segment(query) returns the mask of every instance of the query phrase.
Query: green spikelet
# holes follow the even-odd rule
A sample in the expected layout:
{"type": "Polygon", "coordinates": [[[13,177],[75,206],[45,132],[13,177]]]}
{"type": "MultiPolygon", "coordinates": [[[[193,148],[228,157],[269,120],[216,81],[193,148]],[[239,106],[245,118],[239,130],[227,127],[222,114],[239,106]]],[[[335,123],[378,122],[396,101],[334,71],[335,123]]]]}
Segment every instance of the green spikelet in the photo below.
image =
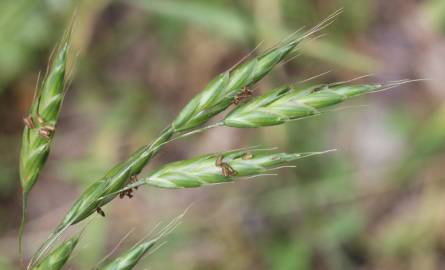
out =
{"type": "Polygon", "coordinates": [[[41,263],[40,263],[31,269],[35,270],[57,270],[61,269],[65,265],[71,254],[78,242],[79,236],[64,242],[46,257],[42,259],[41,263]]]}
{"type": "Polygon", "coordinates": [[[50,147],[59,115],[60,110],[65,94],[65,74],[69,44],[66,40],[57,53],[46,78],[43,82],[41,88],[37,90],[36,96],[32,105],[29,116],[25,118],[25,126],[22,139],[22,148],[20,162],[20,178],[23,191],[26,195],[31,190],[37,179],[40,172],[44,166],[49,153],[50,147]]]}
{"type": "Polygon", "coordinates": [[[289,154],[287,153],[272,153],[267,150],[239,150],[230,152],[205,155],[191,159],[174,162],[166,165],[157,170],[149,176],[127,187],[131,188],[146,184],[154,187],[175,189],[182,188],[193,188],[207,185],[224,183],[234,181],[236,178],[261,175],[268,171],[276,169],[281,166],[298,159],[314,155],[322,154],[327,152],[313,152],[289,154]]]}
{"type": "Polygon", "coordinates": [[[224,126],[240,128],[251,128],[278,125],[293,120],[313,115],[320,113],[320,109],[334,105],[344,101],[349,98],[360,95],[377,91],[382,88],[382,85],[374,84],[351,85],[343,84],[328,84],[306,87],[296,88],[292,86],[287,86],[276,89],[239,106],[227,115],[223,121],[224,126]]]}
{"type": "Polygon", "coordinates": [[[118,257],[108,264],[99,270],[131,270],[139,261],[151,248],[155,246],[157,239],[153,239],[155,240],[150,240],[143,243],[137,245],[118,257]]]}

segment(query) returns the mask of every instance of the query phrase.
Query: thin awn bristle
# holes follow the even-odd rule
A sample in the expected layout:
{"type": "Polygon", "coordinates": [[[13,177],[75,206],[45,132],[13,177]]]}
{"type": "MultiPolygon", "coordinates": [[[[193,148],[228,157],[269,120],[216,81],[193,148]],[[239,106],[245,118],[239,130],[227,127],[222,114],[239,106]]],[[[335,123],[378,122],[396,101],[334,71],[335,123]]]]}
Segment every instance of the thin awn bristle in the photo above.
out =
{"type": "Polygon", "coordinates": [[[295,122],[305,120],[312,118],[319,117],[327,113],[338,112],[347,111],[345,110],[355,109],[368,108],[371,106],[366,104],[365,104],[362,104],[358,105],[354,105],[344,106],[336,108],[328,109],[324,109],[313,115],[302,118],[292,119],[288,120],[288,122],[295,122]]]}
{"type": "Polygon", "coordinates": [[[270,173],[270,174],[263,173],[261,174],[256,175],[245,177],[243,178],[246,179],[251,179],[263,177],[276,176],[278,176],[278,174],[274,174],[270,173]]]}
{"type": "Polygon", "coordinates": [[[133,228],[122,237],[109,253],[108,253],[98,262],[94,268],[95,269],[96,269],[103,263],[111,257],[128,238],[134,231],[135,229],[133,228]]]}
{"type": "MultiPolygon", "coordinates": [[[[179,215],[174,218],[161,229],[153,239],[154,240],[160,239],[163,238],[168,235],[176,229],[181,224],[184,217],[192,207],[193,203],[192,203],[182,211],[179,215]]],[[[162,222],[158,222],[148,233],[132,246],[134,247],[149,239],[152,235],[156,233],[156,230],[160,227],[161,223],[162,222]]]]}
{"type": "Polygon", "coordinates": [[[383,86],[379,89],[371,92],[374,93],[383,92],[388,90],[393,89],[406,84],[417,82],[429,81],[431,79],[406,79],[402,80],[394,81],[381,85],[383,86]]]}
{"type": "Polygon", "coordinates": [[[335,20],[335,18],[343,12],[343,9],[339,9],[333,13],[323,20],[322,21],[307,32],[301,37],[303,39],[313,34],[321,31],[331,25],[335,20]]]}
{"type": "Polygon", "coordinates": [[[304,29],[304,27],[301,27],[284,38],[274,46],[270,48],[267,52],[288,44],[291,44],[295,42],[298,42],[307,38],[308,38],[314,34],[319,32],[331,25],[335,20],[336,17],[342,13],[343,9],[339,9],[327,17],[319,23],[307,31],[302,34],[300,34],[304,29]]]}
{"type": "Polygon", "coordinates": [[[229,72],[233,71],[234,69],[245,61],[249,59],[255,52],[259,50],[259,48],[263,45],[264,41],[260,41],[256,46],[245,55],[238,61],[227,70],[229,72]]]}
{"type": "Polygon", "coordinates": [[[37,75],[36,83],[35,86],[34,91],[33,98],[32,102],[34,102],[36,99],[38,95],[39,87],[40,89],[41,77],[41,71],[39,71],[37,75]]]}
{"type": "Polygon", "coordinates": [[[146,256],[147,256],[147,257],[152,255],[153,254],[169,242],[165,241],[163,242],[162,242],[158,244],[148,252],[146,256]]]}
{"type": "Polygon", "coordinates": [[[190,208],[187,208],[184,212],[175,218],[171,221],[160,231],[156,237],[152,239],[148,239],[148,236],[143,238],[127,250],[123,252],[105,266],[100,267],[101,262],[96,269],[109,270],[130,270],[137,265],[142,258],[150,255],[164,245],[165,241],[160,243],[159,241],[169,234],[179,226],[186,212],[190,208]]]}
{"type": "Polygon", "coordinates": [[[290,55],[290,56],[284,61],[277,66],[283,66],[293,61],[301,56],[303,54],[300,52],[295,52],[291,54],[290,55]]]}
{"type": "Polygon", "coordinates": [[[306,79],[302,80],[303,81],[299,81],[295,84],[302,84],[312,81],[316,79],[324,76],[332,72],[333,71],[329,70],[327,71],[326,71],[317,75],[315,75],[306,79]]]}
{"type": "Polygon", "coordinates": [[[334,83],[335,84],[345,84],[358,81],[359,80],[366,78],[369,78],[375,76],[375,74],[373,73],[368,73],[370,74],[361,75],[345,81],[342,81],[334,83]]]}
{"type": "Polygon", "coordinates": [[[293,169],[298,167],[295,165],[283,165],[285,166],[281,166],[266,170],[267,171],[271,171],[285,169],[291,168],[293,169]]]}
{"type": "Polygon", "coordinates": [[[275,49],[279,47],[289,43],[293,41],[298,38],[303,31],[305,27],[301,27],[299,28],[293,32],[292,32],[274,45],[274,46],[270,48],[270,50],[275,49]]]}

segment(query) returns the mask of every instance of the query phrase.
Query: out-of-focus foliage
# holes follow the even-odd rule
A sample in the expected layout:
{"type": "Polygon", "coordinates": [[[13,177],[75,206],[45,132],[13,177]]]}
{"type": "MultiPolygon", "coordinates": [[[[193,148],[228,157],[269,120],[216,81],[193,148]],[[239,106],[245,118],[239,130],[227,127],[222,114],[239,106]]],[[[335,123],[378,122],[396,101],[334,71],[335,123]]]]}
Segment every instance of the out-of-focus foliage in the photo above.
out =
{"type": "Polygon", "coordinates": [[[443,15],[444,15],[445,11],[445,3],[444,1],[436,0],[428,0],[430,1],[426,1],[425,8],[425,18],[431,22],[431,26],[436,28],[444,33],[445,31],[445,19],[443,15]]]}
{"type": "Polygon", "coordinates": [[[44,61],[45,57],[41,57],[40,52],[44,51],[55,44],[54,39],[62,28],[68,13],[67,6],[70,1],[48,1],[38,0],[34,1],[18,0],[16,1],[1,1],[0,7],[0,92],[10,82],[16,80],[23,76],[22,71],[30,68],[35,68],[38,61],[44,61]]]}
{"type": "Polygon", "coordinates": [[[111,1],[0,0],[0,269],[18,269],[15,248],[19,206],[18,165],[21,123],[32,100],[38,72],[44,70],[51,52],[76,9],[72,47],[79,52],[73,83],[66,100],[51,154],[30,199],[30,219],[25,239],[27,256],[31,254],[86,185],[99,177],[114,164],[125,159],[133,150],[154,138],[177,114],[182,106],[216,75],[232,66],[258,43],[263,42],[256,54],[303,26],[309,28],[339,8],[343,8],[343,14],[317,38],[305,44],[301,56],[281,66],[254,90],[258,92],[286,83],[294,83],[330,70],[329,74],[314,80],[318,82],[344,81],[372,72],[376,75],[362,81],[370,83],[420,77],[432,79],[346,103],[343,109],[281,126],[250,130],[219,128],[185,141],[178,141],[165,148],[149,167],[147,173],[168,162],[190,158],[204,153],[224,151],[244,145],[278,146],[280,151],[299,152],[338,148],[337,153],[322,158],[302,159],[295,169],[280,170],[279,176],[193,190],[160,191],[149,188],[138,189],[133,200],[117,200],[105,208],[106,220],[98,220],[89,225],[81,241],[68,264],[74,269],[89,269],[108,253],[125,233],[134,228],[136,237],[144,234],[151,227],[195,202],[183,223],[163,247],[140,266],[161,269],[443,269],[445,240],[443,229],[445,222],[443,175],[445,126],[443,89],[445,69],[445,3],[440,0],[415,1],[357,0],[229,0],[127,0],[111,1]]]}
{"type": "Polygon", "coordinates": [[[218,1],[188,1],[166,0],[157,0],[153,1],[143,0],[129,0],[126,2],[134,4],[150,12],[164,16],[174,20],[179,20],[198,25],[210,31],[215,31],[223,38],[227,38],[239,41],[244,41],[251,37],[252,27],[249,22],[249,16],[246,14],[242,14],[228,5],[224,5],[221,3],[215,3],[218,1]]]}

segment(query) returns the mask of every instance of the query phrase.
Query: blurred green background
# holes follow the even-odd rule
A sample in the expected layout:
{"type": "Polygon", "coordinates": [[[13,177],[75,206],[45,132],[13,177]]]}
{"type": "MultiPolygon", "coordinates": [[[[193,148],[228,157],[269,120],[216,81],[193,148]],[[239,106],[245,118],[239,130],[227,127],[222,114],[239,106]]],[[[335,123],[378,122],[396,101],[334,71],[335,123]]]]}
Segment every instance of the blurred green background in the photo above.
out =
{"type": "Polygon", "coordinates": [[[311,27],[339,8],[345,9],[335,23],[323,31],[323,36],[305,44],[300,56],[277,69],[255,88],[260,92],[288,82],[297,82],[324,72],[331,71],[316,82],[344,81],[366,74],[375,74],[361,81],[389,81],[410,78],[426,78],[430,80],[353,100],[337,111],[282,126],[252,130],[220,128],[168,145],[146,170],[170,161],[250,145],[276,146],[285,151],[296,152],[338,148],[336,153],[298,161],[296,169],[283,169],[275,176],[198,189],[177,191],[148,188],[139,189],[135,198],[116,201],[106,208],[107,218],[95,217],[88,227],[67,269],[92,269],[119,241],[130,230],[135,230],[120,249],[124,249],[144,236],[157,224],[172,219],[193,203],[181,226],[167,238],[167,243],[139,265],[141,269],[445,269],[445,187],[443,183],[445,130],[445,0],[229,0],[129,0],[125,1],[97,0],[1,0],[0,8],[0,269],[17,269],[16,241],[20,209],[20,190],[18,178],[18,158],[23,119],[32,100],[38,73],[45,70],[51,52],[74,15],[73,46],[75,67],[51,155],[37,185],[31,194],[29,221],[25,237],[26,255],[30,255],[51,231],[84,187],[140,146],[149,142],[169,123],[184,104],[217,74],[229,68],[262,41],[261,51],[302,26],[311,27]]]}

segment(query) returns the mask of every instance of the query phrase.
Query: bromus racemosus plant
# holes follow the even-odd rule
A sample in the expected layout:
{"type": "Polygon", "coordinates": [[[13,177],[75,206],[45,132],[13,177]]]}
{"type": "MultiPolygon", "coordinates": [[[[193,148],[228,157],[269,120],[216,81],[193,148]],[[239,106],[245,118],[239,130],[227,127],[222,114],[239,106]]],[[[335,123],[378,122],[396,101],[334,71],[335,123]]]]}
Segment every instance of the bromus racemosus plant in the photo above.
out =
{"type": "Polygon", "coordinates": [[[43,168],[47,159],[64,97],[66,92],[66,76],[67,58],[69,47],[69,33],[67,33],[56,52],[52,63],[48,69],[46,77],[41,84],[37,86],[32,105],[28,116],[24,118],[24,122],[25,126],[23,131],[21,152],[20,159],[20,179],[22,190],[23,203],[22,204],[22,218],[19,233],[19,252],[21,255],[22,249],[22,239],[25,223],[28,198],[29,193],[37,181],[39,174],[43,168]]]}
{"type": "Polygon", "coordinates": [[[246,95],[246,89],[256,83],[272,70],[276,65],[284,61],[300,43],[329,25],[340,12],[338,11],[310,30],[302,34],[297,33],[286,39],[259,56],[239,64],[219,76],[206,86],[204,90],[191,100],[168,127],[162,131],[160,136],[154,142],[139,149],[126,160],[117,165],[109,171],[100,179],[95,181],[83,192],[62,221],[50,236],[37,251],[31,260],[30,265],[34,264],[57,238],[70,226],[83,220],[95,212],[105,215],[101,207],[116,197],[116,192],[124,188],[130,181],[136,177],[161,147],[173,137],[178,136],[201,126],[214,116],[227,108],[239,99],[239,95],[246,95]]]}
{"type": "MultiPolygon", "coordinates": [[[[283,167],[298,159],[330,152],[282,153],[275,153],[267,149],[250,148],[206,155],[167,164],[154,170],[145,177],[137,178],[143,169],[165,144],[177,139],[220,126],[236,128],[256,128],[277,125],[322,113],[324,109],[356,96],[381,91],[409,81],[405,81],[389,84],[353,84],[347,82],[317,85],[288,85],[272,90],[254,98],[251,87],[259,81],[279,64],[285,62],[298,47],[298,45],[330,24],[339,12],[336,12],[314,28],[300,35],[294,34],[259,56],[245,60],[215,78],[182,109],[178,115],[161,133],[155,141],[140,148],[127,159],[113,167],[102,177],[92,182],[82,193],[53,232],[38,249],[29,262],[28,269],[54,269],[52,268],[40,268],[54,252],[45,257],[48,250],[69,227],[84,220],[96,212],[105,217],[105,212],[101,208],[119,195],[131,197],[132,190],[142,185],[146,185],[159,188],[193,188],[207,185],[231,182],[237,179],[261,176],[283,167]],[[222,120],[205,127],[201,127],[216,115],[232,107],[234,107],[222,120]]],[[[132,269],[141,258],[162,238],[158,237],[153,240],[142,242],[99,269],[132,269]]],[[[44,139],[51,138],[53,129],[47,127],[40,136],[44,139]]],[[[57,118],[50,118],[53,127],[57,118]]],[[[28,121],[31,127],[35,122],[28,121]]],[[[50,116],[44,115],[47,121],[50,116]]]]}

